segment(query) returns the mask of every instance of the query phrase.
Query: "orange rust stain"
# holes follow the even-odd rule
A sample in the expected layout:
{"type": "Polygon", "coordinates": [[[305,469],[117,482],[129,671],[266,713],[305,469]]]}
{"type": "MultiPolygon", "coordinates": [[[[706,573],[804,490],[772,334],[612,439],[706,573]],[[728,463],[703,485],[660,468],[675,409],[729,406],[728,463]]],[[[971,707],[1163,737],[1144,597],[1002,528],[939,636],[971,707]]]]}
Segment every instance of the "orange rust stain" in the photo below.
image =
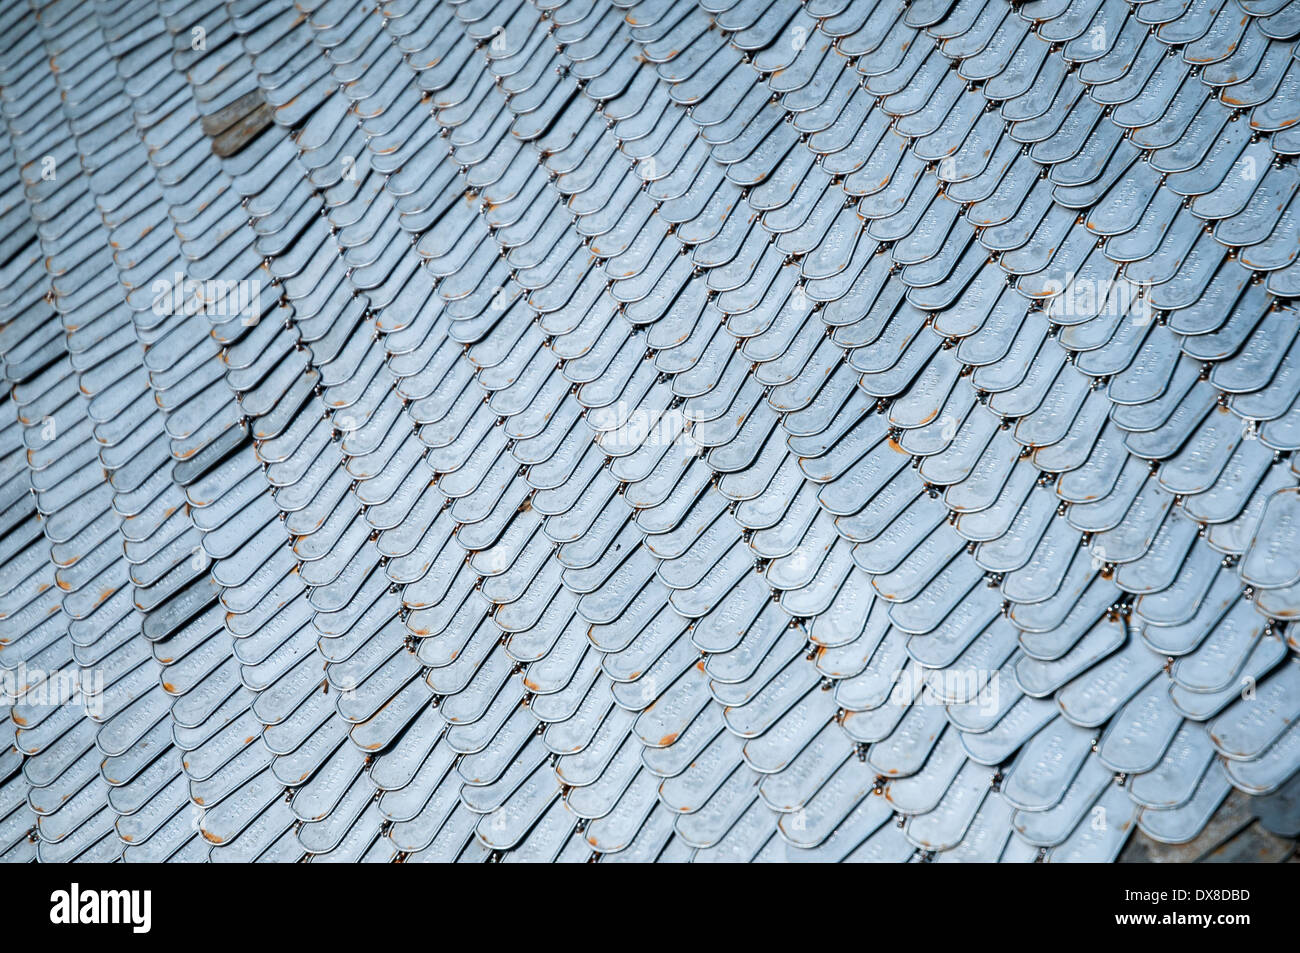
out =
{"type": "Polygon", "coordinates": [[[659,746],[666,747],[674,743],[678,736],[678,734],[674,732],[667,735],[659,739],[659,746]]]}

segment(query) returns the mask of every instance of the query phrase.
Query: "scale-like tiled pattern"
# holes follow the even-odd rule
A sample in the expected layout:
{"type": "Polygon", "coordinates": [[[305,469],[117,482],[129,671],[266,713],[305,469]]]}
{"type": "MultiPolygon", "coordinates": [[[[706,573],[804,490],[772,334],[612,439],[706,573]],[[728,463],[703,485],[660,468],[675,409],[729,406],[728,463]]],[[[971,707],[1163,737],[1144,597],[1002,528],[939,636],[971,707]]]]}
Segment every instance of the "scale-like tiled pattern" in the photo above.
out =
{"type": "Polygon", "coordinates": [[[0,761],[0,857],[19,860],[1008,860],[1114,860],[1132,835],[1212,851],[1253,818],[1284,842],[1300,833],[1300,638],[1300,346],[1292,299],[1300,297],[1300,0],[676,0],[325,0],[6,0],[0,19],[1,357],[8,387],[0,423],[0,656],[14,745],[0,761]],[[49,704],[51,684],[74,673],[74,704],[49,704]]]}

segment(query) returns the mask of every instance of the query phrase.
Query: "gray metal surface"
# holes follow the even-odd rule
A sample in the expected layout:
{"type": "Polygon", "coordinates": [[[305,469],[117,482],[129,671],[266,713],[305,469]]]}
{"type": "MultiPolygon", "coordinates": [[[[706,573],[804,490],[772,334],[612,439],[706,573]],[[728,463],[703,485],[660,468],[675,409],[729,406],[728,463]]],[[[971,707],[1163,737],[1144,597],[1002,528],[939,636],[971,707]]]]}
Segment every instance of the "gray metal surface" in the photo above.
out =
{"type": "Polygon", "coordinates": [[[1187,843],[1167,859],[1284,858],[1294,851],[1300,728],[1300,376],[1300,171],[1300,3],[1281,0],[771,0],[54,1],[4,2],[0,11],[0,356],[7,385],[0,422],[0,657],[12,746],[0,759],[0,859],[54,861],[1108,861],[1187,843]]]}

